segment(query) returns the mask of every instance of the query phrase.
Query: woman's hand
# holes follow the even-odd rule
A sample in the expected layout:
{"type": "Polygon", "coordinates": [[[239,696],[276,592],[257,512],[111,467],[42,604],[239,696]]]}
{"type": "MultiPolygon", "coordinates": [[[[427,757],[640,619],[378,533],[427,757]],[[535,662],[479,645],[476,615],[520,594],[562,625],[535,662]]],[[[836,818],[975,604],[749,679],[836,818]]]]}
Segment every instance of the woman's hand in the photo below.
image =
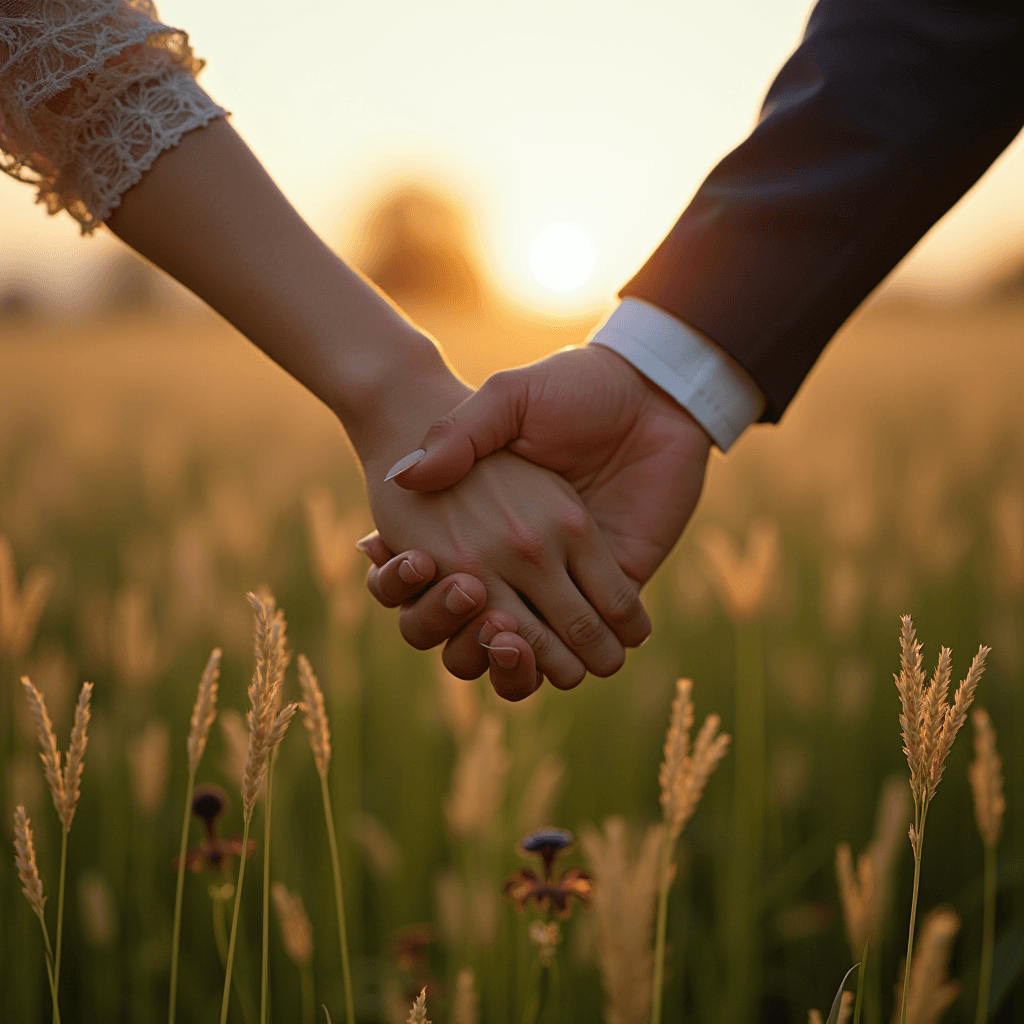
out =
{"type": "MultiPolygon", "coordinates": [[[[603,677],[615,673],[624,661],[623,643],[635,647],[651,630],[635,585],[619,569],[598,529],[573,488],[554,473],[535,466],[508,452],[498,452],[476,464],[456,487],[427,495],[406,491],[383,481],[383,473],[367,473],[367,487],[374,519],[384,544],[391,550],[419,549],[430,552],[443,576],[457,571],[475,577],[486,589],[488,608],[508,612],[518,624],[518,637],[499,630],[510,627],[512,621],[489,623],[479,638],[491,646],[510,646],[504,668],[511,670],[535,657],[537,666],[559,689],[578,685],[587,670],[603,677]],[[497,643],[490,627],[497,626],[497,643]]],[[[512,699],[527,695],[498,691],[512,699]]],[[[537,685],[535,672],[530,691],[537,685]]],[[[496,687],[508,680],[494,680],[496,687]]]]}
{"type": "Polygon", "coordinates": [[[500,609],[488,609],[481,613],[487,602],[486,588],[477,578],[464,573],[455,573],[436,582],[437,570],[433,559],[425,552],[415,550],[393,556],[376,531],[356,544],[371,561],[366,580],[368,589],[380,604],[388,608],[400,607],[399,628],[405,640],[416,649],[427,650],[448,640],[441,658],[452,675],[473,680],[489,669],[492,686],[502,695],[529,694],[542,683],[543,675],[536,670],[532,649],[517,635],[518,625],[513,615],[500,609]]]}

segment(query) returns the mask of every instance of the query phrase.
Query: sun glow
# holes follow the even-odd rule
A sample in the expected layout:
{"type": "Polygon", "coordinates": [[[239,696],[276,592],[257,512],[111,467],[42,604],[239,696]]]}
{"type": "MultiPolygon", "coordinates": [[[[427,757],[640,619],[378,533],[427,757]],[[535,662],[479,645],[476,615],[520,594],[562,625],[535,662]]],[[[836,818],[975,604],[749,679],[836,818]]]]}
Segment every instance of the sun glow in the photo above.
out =
{"type": "Polygon", "coordinates": [[[530,266],[538,281],[548,290],[564,293],[578,290],[591,279],[595,265],[595,250],[591,238],[580,228],[572,224],[561,222],[547,225],[538,232],[530,248],[530,266]]]}

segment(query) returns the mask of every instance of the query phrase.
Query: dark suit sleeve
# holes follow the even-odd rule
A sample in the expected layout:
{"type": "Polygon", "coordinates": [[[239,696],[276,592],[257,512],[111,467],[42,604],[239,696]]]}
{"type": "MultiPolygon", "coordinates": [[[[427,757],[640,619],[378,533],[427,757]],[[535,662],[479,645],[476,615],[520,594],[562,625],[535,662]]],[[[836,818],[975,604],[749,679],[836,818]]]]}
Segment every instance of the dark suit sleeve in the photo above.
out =
{"type": "Polygon", "coordinates": [[[760,386],[768,400],[764,419],[776,422],[834,333],[889,271],[982,174],[1024,125],[1024,1],[998,4],[947,0],[822,0],[813,11],[803,41],[773,82],[754,132],[713,170],[665,240],[620,294],[651,302],[701,331],[732,355],[760,386]]]}

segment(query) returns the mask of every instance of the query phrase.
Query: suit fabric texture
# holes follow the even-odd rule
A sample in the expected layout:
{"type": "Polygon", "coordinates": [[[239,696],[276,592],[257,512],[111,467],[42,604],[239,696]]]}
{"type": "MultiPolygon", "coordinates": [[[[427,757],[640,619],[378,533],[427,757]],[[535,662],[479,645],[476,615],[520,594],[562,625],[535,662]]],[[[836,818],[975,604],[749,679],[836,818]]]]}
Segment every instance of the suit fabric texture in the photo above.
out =
{"type": "Polygon", "coordinates": [[[772,84],[753,133],[711,172],[662,244],[620,294],[651,302],[699,330],[729,353],[759,385],[767,400],[762,420],[777,421],[831,337],[874,288],[929,229],[969,189],[1024,126],[1024,0],[1003,3],[960,0],[821,0],[812,11],[804,38],[772,84]]]}

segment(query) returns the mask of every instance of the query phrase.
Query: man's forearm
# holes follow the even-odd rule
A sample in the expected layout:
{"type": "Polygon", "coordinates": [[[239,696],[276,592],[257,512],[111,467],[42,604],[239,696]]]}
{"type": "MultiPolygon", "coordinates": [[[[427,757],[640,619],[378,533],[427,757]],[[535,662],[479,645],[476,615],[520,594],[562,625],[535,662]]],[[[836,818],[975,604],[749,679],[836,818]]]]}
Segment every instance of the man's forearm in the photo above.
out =
{"type": "Polygon", "coordinates": [[[383,444],[385,434],[395,435],[394,447],[402,449],[401,435],[416,435],[447,408],[422,410],[408,398],[418,378],[449,388],[452,406],[465,397],[436,347],[367,282],[335,255],[298,214],[239,136],[224,119],[186,135],[178,146],[162,155],[138,185],[128,191],[107,224],[125,242],[194,292],[338,414],[362,462],[388,459],[391,445],[383,444]]]}
{"type": "Polygon", "coordinates": [[[621,294],[652,303],[717,343],[750,374],[767,399],[765,419],[777,420],[829,339],[884,276],[979,177],[1024,124],[1024,7],[992,0],[821,0],[812,13],[806,37],[774,81],[755,131],[713,170],[670,233],[621,294]]]}

